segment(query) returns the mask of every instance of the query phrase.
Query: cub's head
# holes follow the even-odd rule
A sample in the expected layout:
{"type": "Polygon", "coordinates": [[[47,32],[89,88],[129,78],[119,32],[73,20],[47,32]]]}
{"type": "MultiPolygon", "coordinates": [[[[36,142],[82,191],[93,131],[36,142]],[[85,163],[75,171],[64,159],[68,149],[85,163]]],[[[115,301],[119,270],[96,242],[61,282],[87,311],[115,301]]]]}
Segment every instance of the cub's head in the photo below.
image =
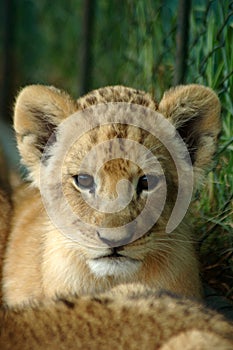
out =
{"type": "Polygon", "coordinates": [[[158,250],[158,240],[163,238],[170,231],[178,232],[190,202],[193,191],[201,180],[203,173],[209,165],[215,149],[219,126],[220,107],[218,98],[212,90],[203,86],[195,85],[180,86],[167,91],[158,105],[152,97],[144,92],[121,86],[108,87],[96,90],[75,101],[69,95],[52,87],[36,85],[24,88],[16,99],[14,125],[22,161],[28,169],[32,184],[40,189],[45,206],[51,219],[64,233],[85,246],[94,260],[107,256],[118,257],[132,254],[131,259],[141,259],[140,245],[143,240],[143,253],[152,249],[151,242],[157,240],[153,248],[158,250]],[[132,250],[126,253],[128,246],[132,250]]]}

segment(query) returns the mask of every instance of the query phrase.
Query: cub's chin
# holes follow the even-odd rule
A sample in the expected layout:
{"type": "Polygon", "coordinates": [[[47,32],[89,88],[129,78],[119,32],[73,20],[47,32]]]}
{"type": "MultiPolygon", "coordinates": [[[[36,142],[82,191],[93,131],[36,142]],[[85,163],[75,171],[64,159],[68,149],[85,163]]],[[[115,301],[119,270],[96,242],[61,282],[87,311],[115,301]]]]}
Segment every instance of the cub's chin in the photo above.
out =
{"type": "Polygon", "coordinates": [[[123,277],[121,278],[127,277],[132,275],[138,271],[141,265],[141,262],[137,260],[126,257],[114,257],[108,256],[110,257],[104,257],[96,259],[89,260],[88,264],[93,274],[97,276],[98,277],[105,277],[109,276],[116,277],[123,277]]]}

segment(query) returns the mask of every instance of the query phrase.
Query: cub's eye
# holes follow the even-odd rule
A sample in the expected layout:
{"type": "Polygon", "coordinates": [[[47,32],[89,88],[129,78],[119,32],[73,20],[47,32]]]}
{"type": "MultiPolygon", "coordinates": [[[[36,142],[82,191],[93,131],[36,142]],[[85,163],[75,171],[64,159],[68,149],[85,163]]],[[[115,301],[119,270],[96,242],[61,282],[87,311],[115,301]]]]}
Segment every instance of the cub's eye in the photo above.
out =
{"type": "Polygon", "coordinates": [[[84,174],[79,174],[74,176],[73,178],[74,178],[75,185],[79,187],[79,188],[86,189],[93,189],[95,182],[94,184],[94,179],[91,175],[83,173],[84,174]]]}
{"type": "Polygon", "coordinates": [[[143,176],[139,178],[137,186],[137,192],[138,194],[142,192],[142,191],[146,191],[154,189],[157,185],[159,181],[159,177],[154,175],[152,175],[146,174],[148,175],[143,175],[143,176]]]}

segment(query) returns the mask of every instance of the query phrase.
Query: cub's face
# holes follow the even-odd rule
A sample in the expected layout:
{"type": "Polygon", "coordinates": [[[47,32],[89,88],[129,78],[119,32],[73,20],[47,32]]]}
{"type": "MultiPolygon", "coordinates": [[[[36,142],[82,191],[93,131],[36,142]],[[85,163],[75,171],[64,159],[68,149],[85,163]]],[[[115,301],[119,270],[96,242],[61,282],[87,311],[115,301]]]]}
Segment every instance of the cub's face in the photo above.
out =
{"type": "MultiPolygon", "coordinates": [[[[84,249],[91,269],[97,274],[122,274],[138,268],[146,253],[146,247],[151,250],[151,242],[157,240],[165,235],[166,226],[173,207],[177,192],[177,171],[173,160],[167,149],[157,137],[146,130],[131,124],[110,123],[89,128],[90,130],[81,133],[77,132],[82,116],[78,113],[66,119],[56,130],[56,141],[48,143],[48,148],[45,152],[41,167],[41,176],[40,189],[45,198],[45,206],[55,223],[65,236],[69,237],[84,249]],[[57,213],[63,213],[58,219],[57,213]]],[[[172,132],[173,146],[179,149],[180,145],[172,132]]],[[[183,156],[182,160],[185,166],[187,162],[183,156]]],[[[128,120],[132,116],[126,112],[128,120]]],[[[96,115],[101,116],[100,109],[96,115]]],[[[91,112],[96,113],[95,108],[91,112]]],[[[107,112],[105,106],[105,117],[107,112]]]]}
{"type": "MultiPolygon", "coordinates": [[[[132,274],[132,269],[138,268],[147,251],[151,249],[153,242],[164,236],[167,222],[173,206],[177,191],[177,178],[174,163],[166,150],[152,135],[132,126],[123,125],[119,126],[102,126],[86,134],[73,144],[70,150],[65,157],[62,169],[62,183],[64,198],[77,216],[73,224],[74,229],[81,243],[85,247],[91,269],[98,275],[103,273],[116,275],[128,271],[132,274]],[[147,153],[141,155],[143,146],[147,153]],[[83,231],[84,223],[87,224],[87,229],[83,231]]],[[[153,243],[154,251],[157,246],[153,243]]]]}
{"type": "Polygon", "coordinates": [[[111,87],[98,90],[75,102],[65,94],[47,87],[27,87],[19,96],[15,111],[15,125],[19,147],[24,163],[28,166],[34,185],[40,189],[45,208],[53,223],[60,231],[77,249],[81,249],[91,269],[97,276],[131,274],[139,268],[143,260],[149,256],[163,261],[173,248],[174,240],[179,238],[184,240],[187,233],[185,216],[192,196],[193,186],[198,179],[199,173],[203,169],[213,153],[215,140],[218,132],[218,122],[219,106],[215,94],[207,88],[192,85],[172,91],[163,99],[158,107],[150,96],[142,92],[122,87],[111,87]],[[42,101],[34,96],[35,92],[39,95],[42,101]],[[207,122],[210,118],[211,132],[207,122]],[[177,130],[181,132],[183,139],[178,135],[177,130]],[[172,232],[169,236],[168,226],[172,232]],[[213,103],[216,107],[213,113],[213,103]]]}

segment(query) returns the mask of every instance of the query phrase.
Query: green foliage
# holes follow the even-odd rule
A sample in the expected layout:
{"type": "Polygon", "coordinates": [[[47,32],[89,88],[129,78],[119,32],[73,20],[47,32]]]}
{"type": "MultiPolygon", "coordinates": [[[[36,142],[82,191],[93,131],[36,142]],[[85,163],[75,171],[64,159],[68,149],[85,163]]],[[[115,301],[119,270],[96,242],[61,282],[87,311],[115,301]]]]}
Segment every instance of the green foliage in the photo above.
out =
{"type": "Polygon", "coordinates": [[[41,83],[59,86],[72,92],[77,94],[77,89],[79,70],[80,69],[78,47],[80,42],[82,19],[81,13],[82,5],[82,1],[70,0],[66,1],[58,0],[55,3],[44,0],[37,1],[35,0],[15,0],[15,13],[14,11],[15,24],[14,33],[16,45],[14,53],[15,69],[17,76],[17,82],[20,86],[33,83],[41,83]]]}
{"type": "Polygon", "coordinates": [[[206,191],[202,193],[200,211],[205,215],[214,215],[213,220],[222,228],[232,234],[233,229],[232,224],[232,212],[233,208],[232,204],[233,182],[233,120],[232,116],[233,108],[233,52],[231,48],[231,44],[233,39],[233,13],[229,8],[228,2],[218,2],[214,1],[207,9],[206,4],[193,9],[192,15],[191,28],[191,48],[189,58],[187,81],[200,83],[212,87],[219,95],[222,105],[222,131],[219,143],[219,149],[215,159],[217,164],[215,172],[209,174],[206,191]],[[226,211],[219,219],[219,212],[221,214],[224,207],[226,211]],[[197,17],[199,22],[197,27],[197,17]],[[227,209],[225,207],[228,202],[227,209]]]}
{"type": "Polygon", "coordinates": [[[93,87],[115,84],[123,84],[148,91],[152,92],[159,98],[166,87],[171,85],[175,50],[175,30],[176,26],[175,17],[175,8],[177,1],[167,1],[165,5],[160,1],[143,1],[145,0],[133,1],[129,0],[122,2],[120,8],[118,1],[99,0],[97,8],[97,18],[95,35],[94,62],[93,87]]]}
{"type": "Polygon", "coordinates": [[[223,2],[217,1],[207,1],[193,8],[191,19],[191,35],[188,67],[187,82],[197,82],[211,87],[218,93],[222,106],[222,130],[219,141],[219,148],[215,158],[215,169],[209,174],[204,188],[199,195],[199,200],[197,208],[199,215],[199,233],[202,232],[201,252],[205,260],[211,251],[216,254],[216,258],[211,261],[204,261],[205,265],[211,264],[215,266],[222,264],[223,268],[216,271],[216,267],[213,269],[216,276],[219,274],[222,280],[224,293],[229,296],[233,296],[233,288],[228,287],[233,285],[233,168],[233,102],[232,98],[233,94],[233,52],[231,47],[233,38],[233,10],[228,1],[223,2]]]}

